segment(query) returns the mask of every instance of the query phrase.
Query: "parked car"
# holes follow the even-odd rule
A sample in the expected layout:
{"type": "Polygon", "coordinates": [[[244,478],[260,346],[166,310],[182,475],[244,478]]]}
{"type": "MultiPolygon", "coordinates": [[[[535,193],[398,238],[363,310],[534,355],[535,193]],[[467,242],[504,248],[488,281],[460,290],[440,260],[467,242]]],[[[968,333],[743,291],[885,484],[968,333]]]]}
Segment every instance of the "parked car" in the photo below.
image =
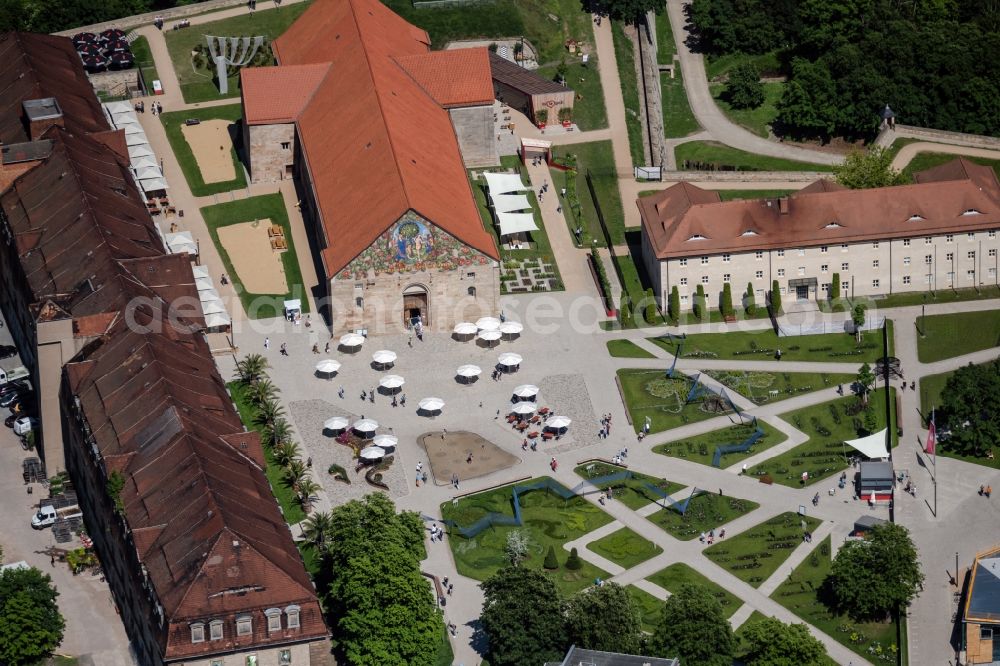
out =
{"type": "Polygon", "coordinates": [[[25,393],[18,391],[13,391],[0,395],[0,407],[12,407],[14,404],[19,402],[25,394],[25,393]]]}
{"type": "Polygon", "coordinates": [[[17,355],[18,351],[16,347],[12,345],[0,345],[0,359],[4,359],[12,357],[17,355]]]}
{"type": "Polygon", "coordinates": [[[4,425],[9,428],[12,428],[14,423],[19,417],[17,414],[11,414],[5,418],[4,425]]]}

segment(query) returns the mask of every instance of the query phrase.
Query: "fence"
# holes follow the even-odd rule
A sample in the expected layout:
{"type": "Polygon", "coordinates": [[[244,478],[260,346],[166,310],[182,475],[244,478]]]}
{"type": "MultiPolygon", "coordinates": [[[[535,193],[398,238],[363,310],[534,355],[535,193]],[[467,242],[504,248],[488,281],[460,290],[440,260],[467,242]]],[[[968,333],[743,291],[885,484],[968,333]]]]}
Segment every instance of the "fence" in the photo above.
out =
{"type": "MultiPolygon", "coordinates": [[[[791,325],[778,325],[778,337],[786,337],[831,333],[854,333],[856,329],[851,318],[843,321],[821,321],[807,324],[791,325]]],[[[859,329],[863,331],[869,331],[881,329],[885,321],[885,317],[868,316],[859,329]]]]}
{"type": "Polygon", "coordinates": [[[696,496],[706,492],[694,487],[691,493],[683,502],[676,500],[669,496],[666,492],[650,483],[646,483],[645,486],[654,493],[660,496],[661,500],[669,500],[669,505],[661,504],[664,508],[668,508],[676,510],[683,516],[686,512],[691,500],[696,496]]]}
{"type": "Polygon", "coordinates": [[[452,520],[442,520],[443,524],[454,529],[462,536],[466,538],[473,538],[489,527],[498,526],[519,526],[523,525],[519,495],[533,490],[546,489],[555,493],[566,500],[576,496],[574,492],[549,478],[532,483],[512,486],[513,517],[508,515],[494,512],[489,512],[484,516],[468,526],[462,527],[452,520]]]}

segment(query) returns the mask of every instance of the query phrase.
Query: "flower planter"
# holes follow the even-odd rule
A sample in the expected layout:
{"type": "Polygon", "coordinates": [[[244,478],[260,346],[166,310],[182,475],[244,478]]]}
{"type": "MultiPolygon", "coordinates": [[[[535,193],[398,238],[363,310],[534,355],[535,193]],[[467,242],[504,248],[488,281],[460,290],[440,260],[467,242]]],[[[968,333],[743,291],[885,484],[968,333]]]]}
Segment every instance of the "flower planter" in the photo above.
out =
{"type": "Polygon", "coordinates": [[[543,129],[546,127],[546,123],[544,122],[539,122],[538,121],[537,126],[539,129],[543,129]]]}
{"type": "Polygon", "coordinates": [[[561,125],[565,128],[569,128],[572,124],[572,121],[568,120],[563,120],[561,125]]]}

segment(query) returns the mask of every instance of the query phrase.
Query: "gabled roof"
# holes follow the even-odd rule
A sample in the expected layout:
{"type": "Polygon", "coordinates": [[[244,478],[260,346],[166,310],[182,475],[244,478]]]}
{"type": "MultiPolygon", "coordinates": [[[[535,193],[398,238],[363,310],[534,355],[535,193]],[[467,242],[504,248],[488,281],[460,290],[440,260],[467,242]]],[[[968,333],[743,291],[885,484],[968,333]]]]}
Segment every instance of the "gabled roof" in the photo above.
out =
{"type": "Polygon", "coordinates": [[[162,243],[123,159],[103,143],[87,136],[73,134],[59,127],[52,127],[44,135],[52,141],[52,155],[17,179],[0,198],[32,296],[31,303],[53,299],[72,315],[82,316],[109,310],[107,303],[115,299],[109,295],[94,297],[104,289],[114,290],[121,273],[116,260],[158,257],[164,254],[162,243]]]}
{"type": "Polygon", "coordinates": [[[717,253],[813,246],[993,229],[1000,227],[1000,184],[993,169],[958,158],[954,162],[917,174],[917,184],[849,191],[826,181],[819,181],[786,198],[721,202],[716,194],[687,183],[681,183],[637,201],[645,231],[658,258],[683,257],[717,253]]]}
{"type": "Polygon", "coordinates": [[[1000,548],[994,548],[977,556],[972,568],[964,615],[965,622],[979,622],[989,624],[1000,624],[1000,548]]]}
{"type": "Polygon", "coordinates": [[[572,93],[571,89],[539,75],[535,71],[527,69],[495,53],[489,53],[489,60],[491,71],[491,77],[497,82],[515,89],[527,95],[562,93],[572,93]]]}
{"type": "Polygon", "coordinates": [[[22,101],[51,97],[56,98],[63,112],[63,125],[77,135],[109,130],[109,126],[70,38],[39,34],[9,32],[0,34],[0,95],[5,100],[0,106],[0,141],[6,144],[30,140],[21,105],[22,101]]]}
{"type": "Polygon", "coordinates": [[[268,635],[260,617],[254,624],[256,645],[328,635],[313,587],[260,465],[260,444],[256,434],[246,433],[217,370],[203,335],[173,326],[149,304],[130,305],[128,319],[143,325],[158,325],[157,334],[143,334],[121,318],[108,334],[66,367],[67,381],[92,432],[94,442],[108,469],[121,472],[127,481],[122,492],[125,519],[136,535],[136,548],[166,618],[168,630],[159,640],[167,658],[191,657],[233,648],[234,638],[226,628],[226,642],[191,643],[189,623],[272,607],[300,606],[302,629],[291,634],[268,635]]]}
{"type": "Polygon", "coordinates": [[[433,51],[423,54],[400,57],[396,59],[400,66],[411,75],[438,104],[445,108],[463,106],[485,105],[494,103],[494,92],[490,67],[489,52],[485,47],[433,51]]]}
{"type": "MultiPolygon", "coordinates": [[[[322,219],[327,248],[321,252],[328,277],[332,277],[410,209],[464,243],[493,258],[499,258],[495,242],[481,222],[449,114],[396,60],[428,53],[428,34],[406,22],[377,0],[316,0],[283,35],[272,43],[281,66],[330,63],[331,68],[297,119],[298,136],[322,219]]],[[[257,94],[245,88],[244,97],[257,94]]]]}
{"type": "Polygon", "coordinates": [[[250,67],[241,70],[244,111],[245,120],[249,125],[262,124],[291,123],[296,120],[330,69],[329,62],[281,67],[250,67]]]}

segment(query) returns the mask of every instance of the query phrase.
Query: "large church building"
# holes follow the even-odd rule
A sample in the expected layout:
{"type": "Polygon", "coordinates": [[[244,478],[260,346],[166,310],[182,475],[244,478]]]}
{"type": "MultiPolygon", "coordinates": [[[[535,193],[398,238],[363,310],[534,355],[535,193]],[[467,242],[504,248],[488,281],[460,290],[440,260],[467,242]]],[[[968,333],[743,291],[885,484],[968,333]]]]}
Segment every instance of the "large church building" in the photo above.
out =
{"type": "Polygon", "coordinates": [[[301,209],[324,271],[334,333],[359,330],[371,333],[395,330],[420,320],[425,327],[445,330],[457,322],[497,312],[499,305],[499,252],[493,236],[484,228],[467,175],[466,166],[497,163],[493,110],[494,92],[488,51],[484,48],[430,51],[428,34],[406,22],[377,0],[318,0],[272,45],[279,66],[243,69],[244,140],[253,183],[295,178],[302,194],[301,209]]]}

